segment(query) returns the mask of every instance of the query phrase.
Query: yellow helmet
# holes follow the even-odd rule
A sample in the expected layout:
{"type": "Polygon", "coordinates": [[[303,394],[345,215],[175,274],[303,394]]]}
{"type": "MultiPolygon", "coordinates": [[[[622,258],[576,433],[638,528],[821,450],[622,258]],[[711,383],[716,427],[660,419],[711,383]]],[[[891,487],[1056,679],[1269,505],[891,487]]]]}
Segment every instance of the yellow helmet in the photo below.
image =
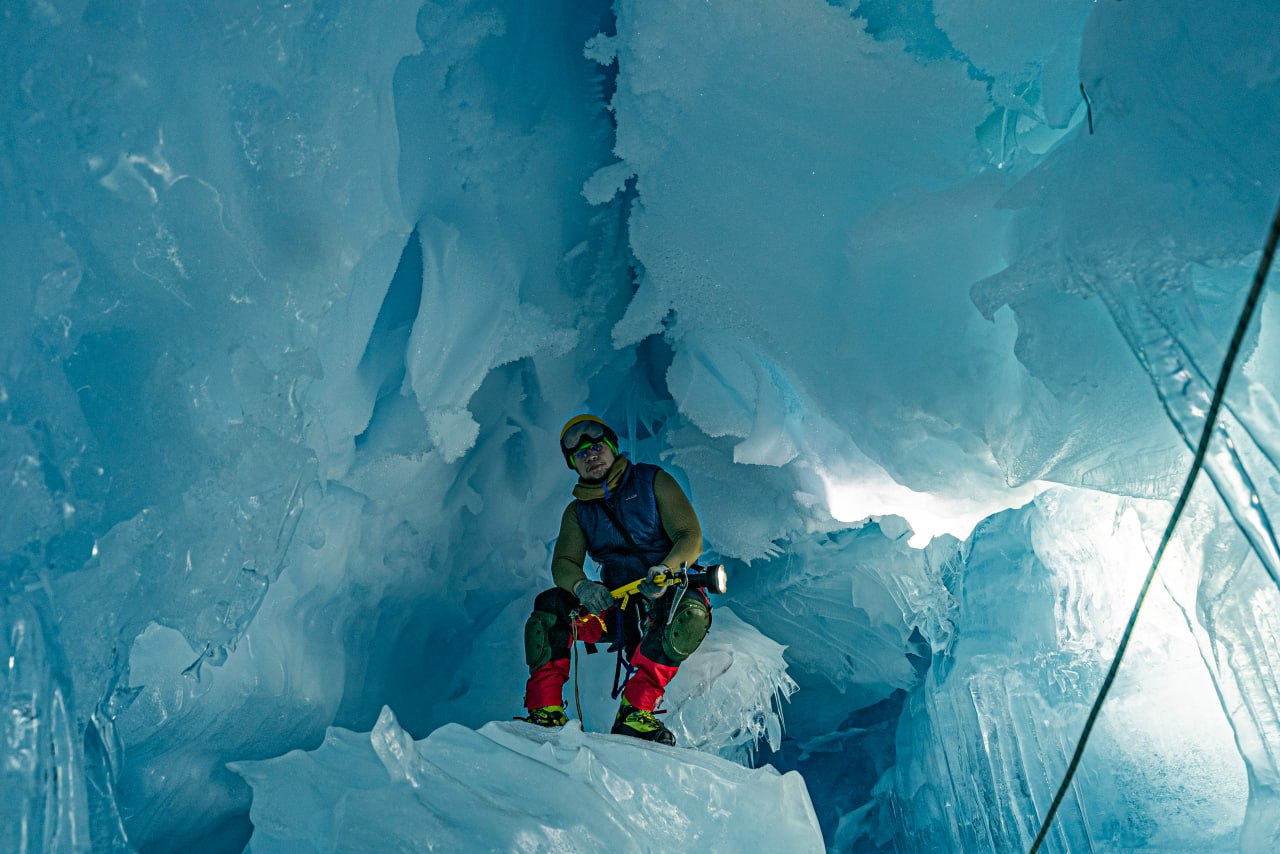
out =
{"type": "Polygon", "coordinates": [[[570,469],[574,469],[572,457],[584,444],[604,440],[616,455],[618,451],[618,441],[616,433],[599,417],[588,414],[580,414],[568,420],[562,429],[560,436],[560,446],[566,463],[570,469]]]}

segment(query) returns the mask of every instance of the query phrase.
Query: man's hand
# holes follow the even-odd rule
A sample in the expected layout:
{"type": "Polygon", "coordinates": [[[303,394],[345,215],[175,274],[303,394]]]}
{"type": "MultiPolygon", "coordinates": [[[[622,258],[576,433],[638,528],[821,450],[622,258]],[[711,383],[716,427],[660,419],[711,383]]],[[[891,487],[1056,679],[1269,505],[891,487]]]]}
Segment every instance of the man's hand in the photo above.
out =
{"type": "Polygon", "coordinates": [[[670,575],[672,571],[667,567],[663,565],[659,565],[650,568],[644,581],[639,585],[638,592],[650,600],[654,600],[661,597],[665,593],[667,588],[664,586],[659,586],[654,580],[657,575],[670,575]]]}
{"type": "Polygon", "coordinates": [[[614,603],[610,590],[601,583],[583,579],[574,585],[573,591],[582,605],[586,607],[591,614],[599,614],[611,607],[614,603]]]}

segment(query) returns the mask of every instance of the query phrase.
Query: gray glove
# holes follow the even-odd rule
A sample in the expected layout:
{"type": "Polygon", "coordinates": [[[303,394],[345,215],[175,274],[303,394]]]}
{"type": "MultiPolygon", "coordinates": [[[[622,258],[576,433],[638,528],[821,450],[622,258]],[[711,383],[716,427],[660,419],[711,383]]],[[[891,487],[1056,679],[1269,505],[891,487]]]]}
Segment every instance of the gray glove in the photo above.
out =
{"type": "Polygon", "coordinates": [[[613,606],[614,602],[609,589],[603,584],[585,579],[575,583],[573,591],[582,605],[586,607],[591,614],[599,614],[613,606]]]}
{"type": "Polygon", "coordinates": [[[667,567],[663,565],[659,565],[650,568],[644,581],[639,585],[638,592],[650,600],[654,600],[661,597],[668,589],[664,586],[660,586],[653,580],[658,574],[669,575],[672,571],[667,567]]]}

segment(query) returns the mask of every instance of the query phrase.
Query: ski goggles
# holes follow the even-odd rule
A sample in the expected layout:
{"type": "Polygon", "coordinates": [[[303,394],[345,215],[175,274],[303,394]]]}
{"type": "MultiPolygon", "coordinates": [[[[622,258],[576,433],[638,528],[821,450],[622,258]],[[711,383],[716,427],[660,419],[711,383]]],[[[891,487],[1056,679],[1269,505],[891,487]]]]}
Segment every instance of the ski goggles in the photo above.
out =
{"type": "Polygon", "coordinates": [[[608,440],[603,437],[595,440],[585,440],[576,448],[567,452],[570,457],[580,462],[584,462],[590,457],[599,455],[605,447],[611,447],[608,440]]]}
{"type": "Polygon", "coordinates": [[[584,421],[570,427],[562,439],[562,446],[571,455],[575,455],[585,447],[601,442],[606,438],[605,427],[600,423],[593,421],[584,421]]]}

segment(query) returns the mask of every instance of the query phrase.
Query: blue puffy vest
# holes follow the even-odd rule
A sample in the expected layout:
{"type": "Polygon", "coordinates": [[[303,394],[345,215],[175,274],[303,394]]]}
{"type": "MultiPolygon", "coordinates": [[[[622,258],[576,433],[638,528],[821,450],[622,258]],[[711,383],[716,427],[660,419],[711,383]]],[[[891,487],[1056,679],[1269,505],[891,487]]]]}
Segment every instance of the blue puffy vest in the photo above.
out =
{"type": "Polygon", "coordinates": [[[607,587],[616,588],[646,576],[648,568],[661,562],[670,553],[673,543],[662,527],[653,487],[655,476],[661,469],[655,465],[631,463],[627,468],[618,486],[608,498],[575,501],[576,516],[586,538],[588,554],[601,566],[602,581],[607,587]],[[643,561],[632,552],[622,535],[600,505],[606,500],[644,557],[643,561]]]}

